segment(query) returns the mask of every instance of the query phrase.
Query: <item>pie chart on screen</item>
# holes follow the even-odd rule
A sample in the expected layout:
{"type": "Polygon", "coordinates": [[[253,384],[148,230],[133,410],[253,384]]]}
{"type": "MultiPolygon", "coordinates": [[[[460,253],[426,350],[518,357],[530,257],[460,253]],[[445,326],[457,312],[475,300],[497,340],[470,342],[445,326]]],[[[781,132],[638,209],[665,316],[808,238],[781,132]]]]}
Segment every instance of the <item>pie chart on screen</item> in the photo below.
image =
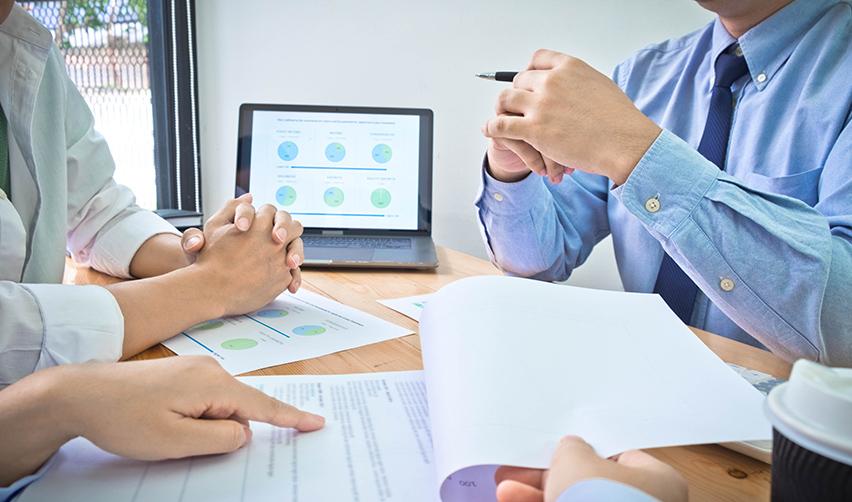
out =
{"type": "Polygon", "coordinates": [[[371,195],[371,203],[377,208],[382,209],[388,207],[391,201],[391,193],[387,189],[383,188],[378,188],[373,191],[371,195]]]}
{"type": "Polygon", "coordinates": [[[296,201],[297,197],[297,192],[292,186],[286,185],[279,188],[276,192],[276,201],[283,206],[287,206],[292,205],[296,201]]]}
{"type": "Polygon", "coordinates": [[[295,159],[298,155],[299,151],[298,146],[294,142],[290,141],[285,141],[280,144],[278,148],[278,155],[282,160],[287,161],[291,161],[295,159]]]}
{"type": "Polygon", "coordinates": [[[324,200],[327,205],[331,207],[337,207],[341,205],[344,201],[344,194],[343,190],[337,187],[332,187],[327,189],[324,193],[324,200]]]}
{"type": "Polygon", "coordinates": [[[330,143],[326,148],[325,153],[327,159],[332,162],[340,162],[345,157],[346,151],[345,147],[340,143],[330,143]]]}
{"type": "Polygon", "coordinates": [[[392,151],[391,147],[385,144],[378,144],[373,148],[372,152],[372,156],[375,161],[379,163],[386,163],[391,160],[392,156],[392,151]]]}

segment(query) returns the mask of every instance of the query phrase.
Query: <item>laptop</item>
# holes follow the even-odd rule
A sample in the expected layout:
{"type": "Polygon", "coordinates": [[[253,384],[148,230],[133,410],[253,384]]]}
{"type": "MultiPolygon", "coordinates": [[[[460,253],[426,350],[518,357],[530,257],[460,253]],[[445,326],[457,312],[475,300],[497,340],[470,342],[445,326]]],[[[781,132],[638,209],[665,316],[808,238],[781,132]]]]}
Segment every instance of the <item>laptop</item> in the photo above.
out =
{"type": "Polygon", "coordinates": [[[245,104],[240,106],[236,190],[236,195],[252,192],[256,206],[268,203],[287,211],[304,225],[305,267],[358,267],[427,269],[436,267],[438,263],[431,232],[433,114],[431,110],[419,109],[297,105],[245,104]]]}

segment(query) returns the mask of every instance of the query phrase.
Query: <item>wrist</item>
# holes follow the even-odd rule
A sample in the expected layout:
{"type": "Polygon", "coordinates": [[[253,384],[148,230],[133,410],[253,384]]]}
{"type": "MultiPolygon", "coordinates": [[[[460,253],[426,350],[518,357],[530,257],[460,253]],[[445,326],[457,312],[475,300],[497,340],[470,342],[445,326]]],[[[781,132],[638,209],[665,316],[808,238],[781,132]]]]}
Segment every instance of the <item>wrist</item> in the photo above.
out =
{"type": "Polygon", "coordinates": [[[612,168],[608,176],[616,186],[624,185],[636,166],[662,131],[658,125],[643,115],[643,120],[634,127],[631,134],[625,138],[619,148],[613,150],[616,155],[609,163],[612,168]]]}
{"type": "Polygon", "coordinates": [[[196,262],[180,270],[174,272],[175,280],[189,287],[195,294],[199,295],[198,302],[199,313],[203,313],[205,320],[218,318],[227,315],[229,300],[228,294],[230,290],[228,283],[218,269],[207,263],[200,263],[196,262]]]}
{"type": "Polygon", "coordinates": [[[492,162],[490,156],[491,155],[490,150],[486,155],[484,166],[486,173],[494,179],[501,182],[508,183],[512,183],[520,181],[524,179],[529,175],[531,171],[510,171],[501,169],[492,162]]]}
{"type": "Polygon", "coordinates": [[[0,392],[0,426],[3,430],[3,440],[0,444],[0,487],[9,485],[20,478],[32,474],[66,442],[78,435],[76,426],[67,419],[69,412],[65,399],[61,398],[65,384],[64,377],[65,372],[58,368],[49,368],[28,376],[0,392]]]}
{"type": "Polygon", "coordinates": [[[180,236],[165,233],[154,235],[143,243],[132,259],[129,269],[131,276],[135,278],[143,278],[159,276],[186,267],[191,264],[192,260],[182,248],[180,236]]]}

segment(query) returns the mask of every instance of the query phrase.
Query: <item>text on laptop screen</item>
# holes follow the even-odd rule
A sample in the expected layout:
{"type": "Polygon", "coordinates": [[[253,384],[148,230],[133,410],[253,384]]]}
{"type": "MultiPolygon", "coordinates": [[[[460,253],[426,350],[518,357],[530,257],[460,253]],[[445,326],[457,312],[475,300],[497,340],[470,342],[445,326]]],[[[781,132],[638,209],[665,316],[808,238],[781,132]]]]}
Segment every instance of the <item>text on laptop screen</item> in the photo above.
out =
{"type": "Polygon", "coordinates": [[[335,228],[417,230],[418,224],[418,173],[420,125],[418,116],[400,115],[255,110],[252,116],[251,167],[250,190],[257,206],[269,203],[289,212],[307,228],[335,228]]]}

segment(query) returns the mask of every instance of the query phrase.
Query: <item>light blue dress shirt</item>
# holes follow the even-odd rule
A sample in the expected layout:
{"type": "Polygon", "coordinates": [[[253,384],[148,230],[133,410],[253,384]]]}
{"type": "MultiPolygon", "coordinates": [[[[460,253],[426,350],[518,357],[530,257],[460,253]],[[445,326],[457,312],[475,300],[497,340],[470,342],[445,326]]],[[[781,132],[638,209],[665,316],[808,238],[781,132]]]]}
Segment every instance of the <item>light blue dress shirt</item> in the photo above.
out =
{"type": "Polygon", "coordinates": [[[509,274],[550,281],[566,279],[588,257],[594,245],[611,233],[621,279],[627,291],[652,292],[665,249],[700,288],[691,325],[769,350],[790,361],[802,357],[840,366],[852,366],[852,90],[852,5],[834,0],[796,0],[735,40],[717,20],[699,31],[643,49],[615,69],[614,80],[642,111],[664,129],[623,185],[616,188],[604,177],[577,172],[557,186],[533,174],[516,183],[500,183],[483,170],[483,188],[477,203],[483,233],[494,262],[509,274]],[[751,73],[734,83],[735,108],[725,173],[696,152],[709,108],[716,56],[738,41],[751,73]]]}
{"type": "Polygon", "coordinates": [[[576,483],[565,490],[556,501],[559,502],[655,502],[659,500],[632,486],[604,478],[593,478],[576,483]]]}

